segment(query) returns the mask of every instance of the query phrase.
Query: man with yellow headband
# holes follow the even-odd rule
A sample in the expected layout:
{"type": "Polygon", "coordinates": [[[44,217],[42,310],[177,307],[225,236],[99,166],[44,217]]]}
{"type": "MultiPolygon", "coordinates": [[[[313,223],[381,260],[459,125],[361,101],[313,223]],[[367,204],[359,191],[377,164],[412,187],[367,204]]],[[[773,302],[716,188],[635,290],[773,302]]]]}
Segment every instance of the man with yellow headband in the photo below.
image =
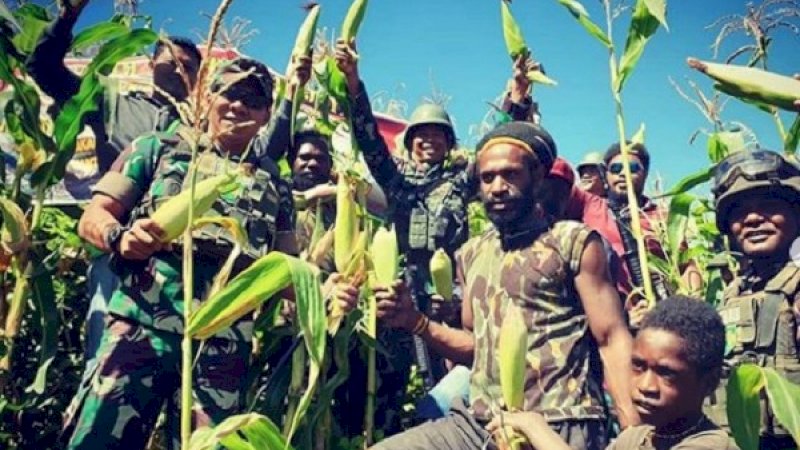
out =
{"type": "Polygon", "coordinates": [[[461,247],[456,258],[458,278],[463,291],[462,329],[447,328],[416,310],[404,283],[398,280],[391,288],[376,290],[379,317],[391,326],[409,330],[422,337],[431,348],[459,363],[472,364],[469,406],[457,401],[447,416],[381,442],[375,449],[481,449],[494,438],[484,428],[491,419],[507,411],[501,392],[498,359],[500,328],[512,305],[519,307],[527,325],[527,349],[523,410],[540,412],[551,426],[573,449],[603,449],[606,444],[605,422],[608,412],[602,397],[603,366],[607,385],[623,426],[635,425],[639,420],[629,396],[631,338],[624,321],[620,301],[608,273],[606,257],[599,235],[578,221],[551,221],[540,205],[543,182],[557,155],[556,144],[546,130],[527,122],[509,122],[488,133],[478,145],[477,166],[481,200],[494,227],[461,247]]]}

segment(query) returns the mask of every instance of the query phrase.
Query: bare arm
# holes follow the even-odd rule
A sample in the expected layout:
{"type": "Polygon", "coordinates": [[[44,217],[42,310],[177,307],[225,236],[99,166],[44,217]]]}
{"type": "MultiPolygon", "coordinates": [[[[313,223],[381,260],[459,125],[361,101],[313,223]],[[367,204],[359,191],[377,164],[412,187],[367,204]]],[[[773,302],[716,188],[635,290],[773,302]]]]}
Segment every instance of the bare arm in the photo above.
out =
{"type": "Polygon", "coordinates": [[[106,231],[114,225],[118,225],[127,212],[121,202],[109,196],[102,194],[96,194],[92,198],[81,217],[78,224],[78,232],[79,236],[98,248],[106,252],[110,252],[113,250],[106,246],[104,238],[106,231]]]}
{"type": "MultiPolygon", "coordinates": [[[[464,299],[462,310],[462,329],[451,328],[431,320],[426,328],[420,335],[428,346],[434,351],[446,358],[461,364],[471,365],[473,360],[474,346],[474,338],[472,334],[473,320],[472,308],[468,299],[464,299]]],[[[390,326],[412,332],[424,315],[416,309],[407,288],[403,282],[398,280],[392,289],[376,289],[376,295],[378,302],[378,317],[383,320],[390,326]]],[[[459,279],[463,278],[459,274],[459,279]]]]}
{"type": "Polygon", "coordinates": [[[605,253],[599,236],[593,235],[588,240],[582,254],[579,270],[575,280],[575,286],[587,316],[589,327],[598,345],[604,369],[606,383],[618,412],[621,425],[625,427],[638,424],[640,419],[633,406],[630,395],[630,384],[632,339],[625,322],[618,295],[610,279],[605,253]]]}

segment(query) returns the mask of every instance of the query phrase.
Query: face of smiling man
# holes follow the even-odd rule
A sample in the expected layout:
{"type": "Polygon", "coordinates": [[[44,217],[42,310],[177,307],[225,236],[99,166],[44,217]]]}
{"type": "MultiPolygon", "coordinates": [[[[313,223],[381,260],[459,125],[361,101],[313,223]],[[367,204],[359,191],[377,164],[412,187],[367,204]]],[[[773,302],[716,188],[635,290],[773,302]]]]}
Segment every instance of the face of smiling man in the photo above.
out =
{"type": "Polygon", "coordinates": [[[734,237],[740,249],[747,255],[754,258],[778,258],[785,257],[792,242],[798,235],[798,223],[797,210],[785,200],[780,198],[771,198],[759,195],[740,195],[730,212],[730,232],[734,237]]]}

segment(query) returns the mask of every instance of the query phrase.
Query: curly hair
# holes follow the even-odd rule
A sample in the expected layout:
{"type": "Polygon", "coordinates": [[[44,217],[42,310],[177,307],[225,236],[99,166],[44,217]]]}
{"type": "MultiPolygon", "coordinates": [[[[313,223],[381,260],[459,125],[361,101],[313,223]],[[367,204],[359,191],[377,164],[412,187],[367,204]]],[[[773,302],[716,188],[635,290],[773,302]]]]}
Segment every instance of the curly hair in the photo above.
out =
{"type": "Polygon", "coordinates": [[[318,148],[327,155],[330,155],[330,142],[328,137],[315,130],[311,129],[297,132],[294,136],[294,145],[289,148],[287,154],[287,160],[290,165],[294,163],[300,148],[304,143],[310,143],[318,148]]]}
{"type": "Polygon", "coordinates": [[[696,369],[698,373],[713,372],[720,373],[723,364],[725,343],[725,329],[721,318],[713,306],[698,299],[678,295],[674,295],[659,302],[653,310],[644,319],[641,330],[649,328],[665,330],[682,338],[684,342],[684,350],[689,364],[696,369]]]}

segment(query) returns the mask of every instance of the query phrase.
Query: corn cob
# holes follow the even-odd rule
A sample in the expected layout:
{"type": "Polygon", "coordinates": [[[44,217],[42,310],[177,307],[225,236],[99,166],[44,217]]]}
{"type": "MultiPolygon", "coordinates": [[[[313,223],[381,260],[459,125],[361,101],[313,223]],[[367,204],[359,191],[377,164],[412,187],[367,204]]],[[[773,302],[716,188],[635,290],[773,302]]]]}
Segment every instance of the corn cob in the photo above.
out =
{"type": "Polygon", "coordinates": [[[341,37],[344,41],[349,43],[350,40],[356,37],[367,7],[368,0],[354,0],[349,8],[346,16],[342,24],[341,37]]]}
{"type": "Polygon", "coordinates": [[[506,411],[521,410],[524,402],[524,381],[526,368],[527,338],[527,328],[520,307],[510,302],[501,326],[498,344],[500,384],[506,411]]]}
{"type": "MultiPolygon", "coordinates": [[[[188,225],[188,215],[191,198],[191,190],[187,188],[158,207],[151,217],[164,232],[161,242],[170,242],[179,237],[185,230],[188,225]]],[[[232,181],[232,176],[228,174],[222,174],[195,183],[194,212],[195,217],[199,217],[209,210],[219,196],[222,187],[232,181]]]]}
{"type": "Polygon", "coordinates": [[[791,111],[796,111],[795,101],[800,100],[800,81],[793,78],[765,71],[757,68],[727,64],[720,64],[703,61],[693,58],[687,58],[687,65],[707,75],[716,81],[715,88],[727,94],[746,100],[758,102],[791,111]]]}
{"type": "Polygon", "coordinates": [[[358,223],[357,206],[355,200],[355,190],[345,175],[341,173],[337,185],[336,207],[337,207],[334,232],[334,259],[336,270],[340,273],[344,273],[349,265],[353,251],[353,246],[358,236],[358,223]]]}
{"type": "Polygon", "coordinates": [[[311,6],[303,23],[299,29],[294,48],[292,52],[292,56],[305,56],[310,52],[317,26],[320,9],[320,5],[311,6]]]}
{"type": "Polygon", "coordinates": [[[440,248],[435,251],[429,263],[431,277],[436,293],[442,297],[446,301],[452,300],[453,291],[453,270],[451,258],[444,250],[440,248]]]}
{"type": "MultiPolygon", "coordinates": [[[[340,272],[344,278],[351,284],[358,287],[366,280],[367,274],[366,260],[367,232],[360,232],[357,237],[354,248],[350,255],[350,259],[344,271],[340,272]]],[[[331,335],[336,335],[344,317],[345,313],[338,301],[335,300],[330,303],[330,311],[328,317],[328,330],[331,335]]]]}
{"type": "Polygon", "coordinates": [[[228,327],[238,319],[255,309],[275,294],[292,283],[291,267],[288,261],[291,257],[278,252],[271,252],[256,261],[227,284],[223,289],[203,303],[192,315],[186,329],[186,333],[197,339],[205,339],[228,327]]]}
{"type": "Polygon", "coordinates": [[[29,245],[27,220],[24,213],[16,203],[6,198],[0,197],[0,210],[2,210],[3,224],[0,239],[5,250],[9,253],[13,254],[18,253],[26,249],[29,245]]]}
{"type": "Polygon", "coordinates": [[[383,286],[389,286],[397,279],[399,268],[398,262],[399,254],[397,239],[394,226],[388,229],[381,227],[375,234],[370,251],[371,256],[377,283],[383,286]]]}

